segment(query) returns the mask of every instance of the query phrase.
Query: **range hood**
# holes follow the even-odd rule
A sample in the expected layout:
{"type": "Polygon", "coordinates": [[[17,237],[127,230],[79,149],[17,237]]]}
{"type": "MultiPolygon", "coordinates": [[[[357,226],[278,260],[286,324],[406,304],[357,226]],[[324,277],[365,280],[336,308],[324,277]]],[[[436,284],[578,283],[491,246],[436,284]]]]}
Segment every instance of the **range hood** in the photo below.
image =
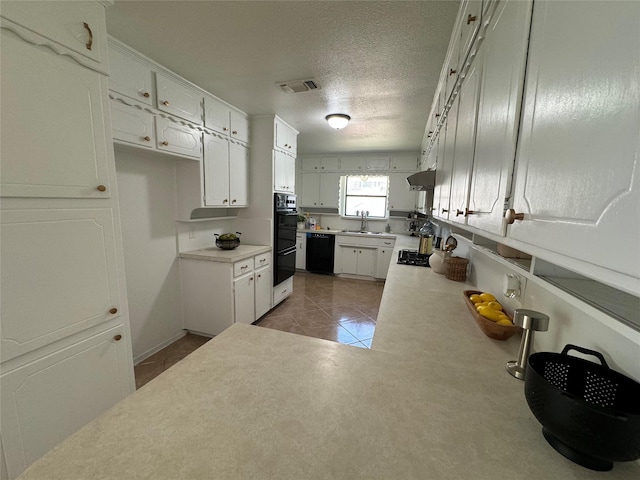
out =
{"type": "Polygon", "coordinates": [[[425,171],[421,171],[411,175],[406,179],[410,190],[419,191],[429,190],[433,190],[435,185],[435,170],[427,170],[425,171]]]}

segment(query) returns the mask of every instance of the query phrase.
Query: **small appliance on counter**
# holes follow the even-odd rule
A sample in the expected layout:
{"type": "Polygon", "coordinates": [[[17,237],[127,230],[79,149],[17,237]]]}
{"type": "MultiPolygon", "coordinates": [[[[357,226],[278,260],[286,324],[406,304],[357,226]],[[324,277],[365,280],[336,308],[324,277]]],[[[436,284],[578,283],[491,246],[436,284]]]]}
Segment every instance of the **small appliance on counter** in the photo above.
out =
{"type": "Polygon", "coordinates": [[[405,265],[411,265],[425,267],[429,267],[429,258],[431,254],[423,254],[418,252],[417,250],[404,249],[399,251],[397,263],[405,265]]]}

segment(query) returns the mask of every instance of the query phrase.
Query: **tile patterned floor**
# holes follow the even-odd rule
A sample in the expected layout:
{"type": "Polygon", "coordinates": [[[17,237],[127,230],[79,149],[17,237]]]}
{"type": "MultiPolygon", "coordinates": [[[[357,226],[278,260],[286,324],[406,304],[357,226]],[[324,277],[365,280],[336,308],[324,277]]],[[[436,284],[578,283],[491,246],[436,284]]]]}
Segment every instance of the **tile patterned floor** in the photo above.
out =
{"type": "MultiPolygon", "coordinates": [[[[264,327],[337,342],[364,348],[370,348],[375,328],[384,282],[350,279],[300,272],[294,276],[294,293],[283,302],[259,320],[256,325],[264,327]]],[[[136,388],[139,388],[207,342],[209,338],[187,333],[186,336],[157,352],[134,367],[136,383],[136,388]]]]}
{"type": "Polygon", "coordinates": [[[262,318],[257,324],[259,326],[338,342],[364,348],[370,348],[375,328],[384,282],[349,279],[332,276],[304,273],[295,273],[293,294],[262,318]]]}

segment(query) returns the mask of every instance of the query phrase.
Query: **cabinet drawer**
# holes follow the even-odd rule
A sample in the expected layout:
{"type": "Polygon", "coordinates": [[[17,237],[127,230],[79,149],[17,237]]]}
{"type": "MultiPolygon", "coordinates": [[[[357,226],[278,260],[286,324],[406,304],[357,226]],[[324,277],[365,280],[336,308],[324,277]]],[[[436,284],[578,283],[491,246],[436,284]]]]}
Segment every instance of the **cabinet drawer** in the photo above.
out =
{"type": "Polygon", "coordinates": [[[254,258],[250,258],[234,263],[234,278],[247,273],[253,271],[254,262],[254,258]]]}
{"type": "Polygon", "coordinates": [[[374,237],[374,238],[362,236],[363,237],[356,237],[358,241],[357,244],[359,246],[375,247],[377,248],[379,244],[380,239],[374,237]]]}
{"type": "Polygon", "coordinates": [[[268,266],[270,263],[271,256],[271,252],[268,252],[254,257],[254,268],[256,269],[268,266]]]}
{"type": "Polygon", "coordinates": [[[395,246],[395,239],[380,239],[378,245],[380,246],[378,247],[390,248],[395,246]]]}
{"type": "Polygon", "coordinates": [[[282,301],[287,297],[293,293],[293,277],[291,277],[278,285],[273,289],[273,306],[275,306],[282,301]]]}

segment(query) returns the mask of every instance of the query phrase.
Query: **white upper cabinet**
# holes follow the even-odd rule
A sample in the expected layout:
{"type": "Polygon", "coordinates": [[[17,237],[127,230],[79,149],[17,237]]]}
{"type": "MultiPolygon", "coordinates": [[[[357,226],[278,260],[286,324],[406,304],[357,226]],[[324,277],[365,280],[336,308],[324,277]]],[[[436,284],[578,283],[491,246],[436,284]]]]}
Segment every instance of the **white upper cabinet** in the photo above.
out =
{"type": "Polygon", "coordinates": [[[198,159],[202,159],[202,132],[192,129],[186,126],[161,117],[155,117],[156,131],[156,145],[159,150],[177,154],[198,159]]]}
{"type": "Polygon", "coordinates": [[[471,67],[460,90],[458,98],[459,104],[452,171],[450,199],[450,208],[449,219],[458,223],[465,223],[467,211],[467,204],[471,173],[473,162],[475,143],[476,119],[478,96],[482,66],[479,62],[475,62],[471,67]]]}
{"type": "Polygon", "coordinates": [[[111,110],[113,140],[131,144],[147,148],[154,148],[156,144],[154,124],[154,116],[150,113],[137,108],[132,108],[115,100],[111,100],[110,104],[111,110]]]}
{"type": "Polygon", "coordinates": [[[280,151],[276,150],[274,153],[274,191],[290,193],[295,193],[295,159],[280,151]]]}
{"type": "Polygon", "coordinates": [[[367,171],[388,171],[390,166],[390,158],[387,156],[368,156],[365,161],[365,167],[367,171]]]}
{"type": "Polygon", "coordinates": [[[224,102],[212,96],[204,96],[204,125],[208,128],[218,132],[235,140],[245,143],[249,143],[249,122],[246,115],[236,110],[224,102]]]}
{"type": "Polygon", "coordinates": [[[365,157],[362,156],[352,155],[340,157],[340,170],[350,172],[360,172],[365,171],[365,157]]]}
{"type": "Polygon", "coordinates": [[[153,74],[150,68],[115,48],[111,47],[109,50],[109,57],[111,73],[108,81],[110,90],[133,99],[143,104],[152,105],[153,101],[153,74]]]}
{"type": "Polygon", "coordinates": [[[450,209],[451,178],[452,174],[455,147],[457,123],[459,98],[456,98],[447,116],[446,123],[440,130],[438,146],[438,166],[436,171],[436,175],[434,193],[434,216],[445,220],[449,219],[450,209]]]}
{"type": "Polygon", "coordinates": [[[295,157],[297,154],[297,138],[298,132],[284,122],[280,119],[276,117],[275,122],[275,128],[274,147],[283,151],[295,157]]]}
{"type": "Polygon", "coordinates": [[[508,235],[515,239],[638,278],[640,261],[638,242],[640,235],[640,176],[639,168],[640,122],[640,37],[640,2],[571,2],[537,1],[534,7],[529,48],[524,110],[512,208],[525,217],[509,226],[508,235]]]}
{"type": "Polygon", "coordinates": [[[204,96],[204,125],[210,129],[218,132],[226,136],[229,136],[230,130],[230,107],[225,103],[211,96],[204,96]]]}
{"type": "MultiPolygon", "coordinates": [[[[29,30],[37,32],[44,37],[78,54],[75,58],[79,59],[84,65],[104,73],[108,73],[107,33],[104,18],[104,6],[97,2],[86,1],[80,2],[68,2],[34,1],[2,1],[1,10],[2,17],[6,18],[29,30]]],[[[55,49],[57,53],[61,53],[59,49],[55,49]]]]}
{"type": "Polygon", "coordinates": [[[160,73],[156,73],[157,108],[172,115],[182,118],[194,124],[203,125],[202,112],[203,94],[199,91],[186,85],[177,82],[160,73]]]}
{"type": "Polygon", "coordinates": [[[2,100],[1,117],[2,197],[65,197],[104,198],[110,195],[108,168],[110,142],[105,131],[105,111],[108,107],[106,91],[106,78],[47,48],[36,48],[3,27],[1,42],[2,68],[1,94],[2,100]]]}
{"type": "MultiPolygon", "coordinates": [[[[231,108],[230,113],[230,117],[231,133],[230,137],[234,140],[240,141],[244,143],[249,143],[249,121],[246,115],[231,108]]],[[[291,140],[293,147],[293,155],[295,155],[296,143],[296,133],[291,140]]]]}
{"type": "Polygon", "coordinates": [[[507,0],[499,3],[486,32],[486,37],[481,47],[483,63],[471,188],[468,207],[473,213],[467,217],[467,225],[495,234],[504,235],[503,209],[510,192],[519,122],[532,1],[507,0]]]}
{"type": "Polygon", "coordinates": [[[472,43],[478,32],[481,24],[482,16],[482,0],[466,0],[461,15],[461,27],[460,32],[461,36],[460,43],[460,55],[459,64],[462,65],[465,53],[469,51],[472,43]]]}
{"type": "Polygon", "coordinates": [[[388,209],[391,210],[410,211],[416,208],[417,192],[409,190],[406,179],[408,174],[404,173],[391,173],[389,176],[389,202],[388,209]]]}
{"type": "Polygon", "coordinates": [[[203,140],[204,146],[204,206],[217,206],[228,207],[230,203],[229,194],[229,144],[228,140],[216,135],[204,134],[203,140]]]}
{"type": "Polygon", "coordinates": [[[248,206],[249,202],[248,194],[249,162],[249,155],[248,148],[242,145],[231,142],[229,145],[229,185],[230,207],[248,206]]]}
{"type": "Polygon", "coordinates": [[[400,171],[415,172],[418,168],[418,159],[416,155],[412,154],[406,155],[395,155],[391,157],[390,171],[400,171]]]}
{"type": "Polygon", "coordinates": [[[339,161],[338,157],[306,157],[302,159],[301,164],[302,171],[314,172],[327,171],[337,171],[339,167],[339,161]]]}

